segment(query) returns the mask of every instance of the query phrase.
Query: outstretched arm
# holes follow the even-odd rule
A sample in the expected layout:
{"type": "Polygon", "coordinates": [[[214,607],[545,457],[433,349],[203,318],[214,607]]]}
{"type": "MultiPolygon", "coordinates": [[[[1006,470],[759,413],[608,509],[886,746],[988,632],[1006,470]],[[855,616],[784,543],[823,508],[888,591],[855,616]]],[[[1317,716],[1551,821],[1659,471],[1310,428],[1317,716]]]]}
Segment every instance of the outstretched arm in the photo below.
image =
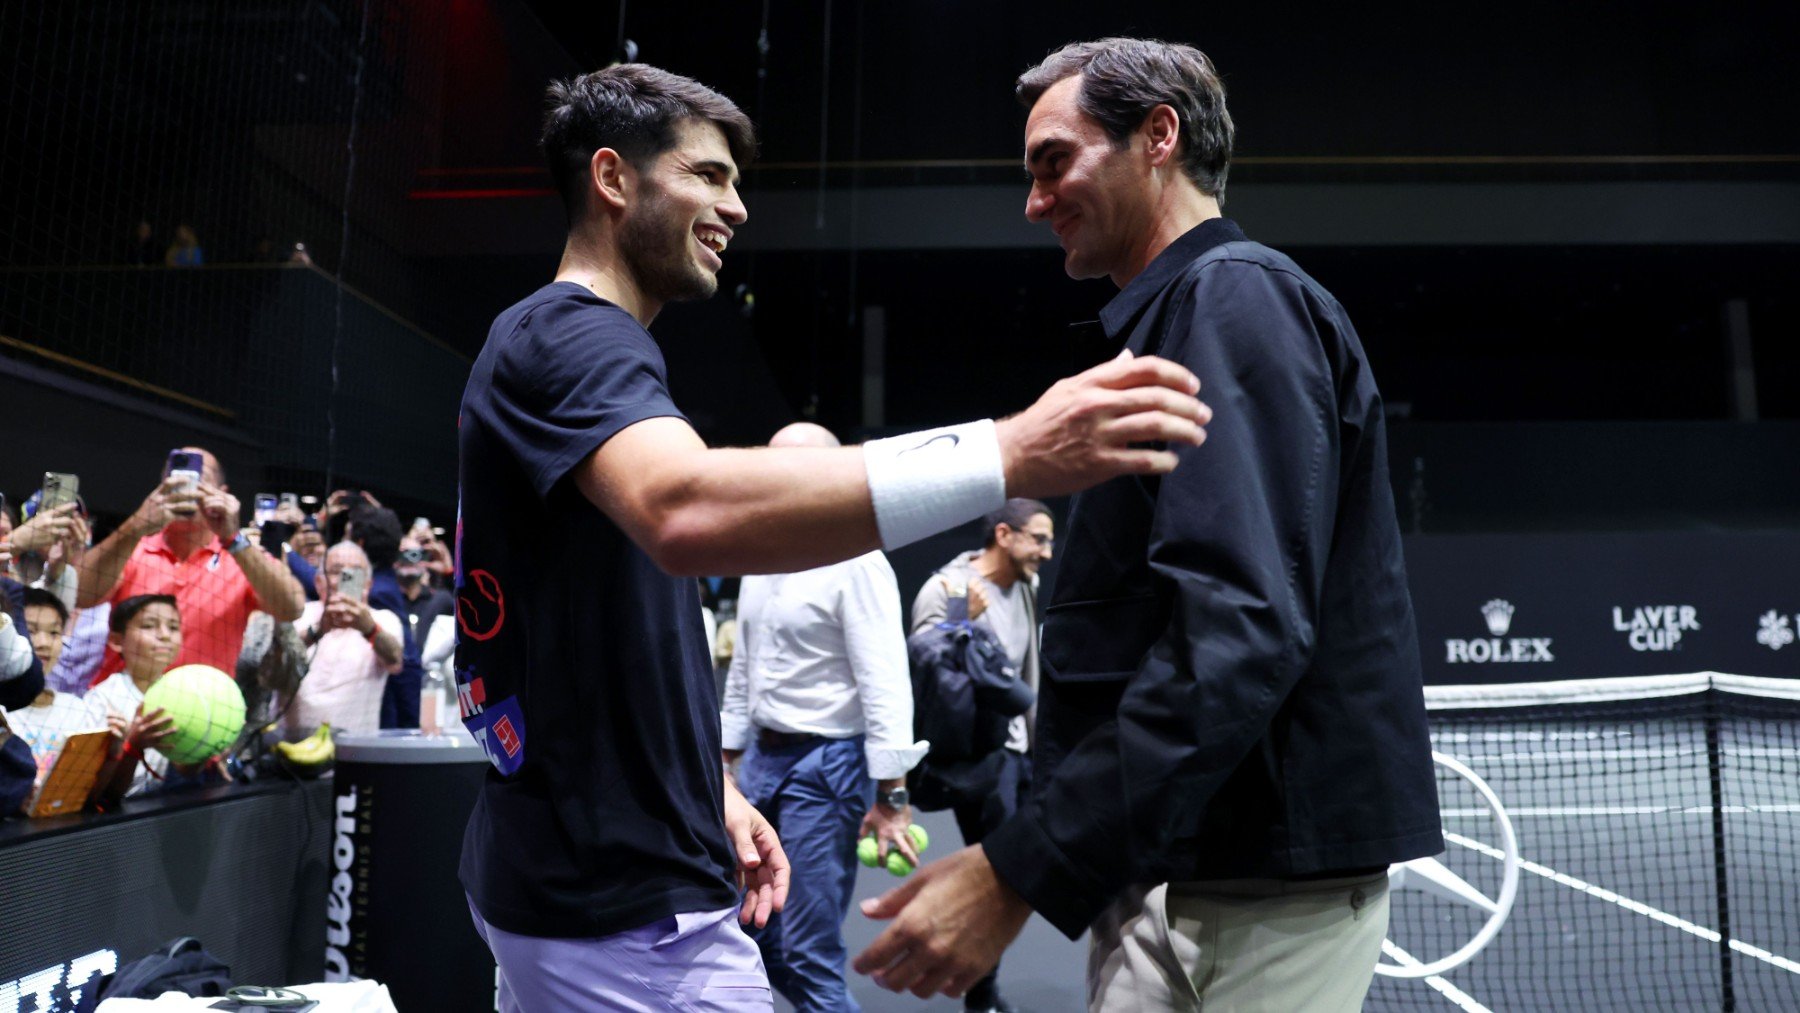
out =
{"type": "MultiPolygon", "coordinates": [[[[917,453],[899,467],[934,461],[953,471],[977,451],[975,433],[933,435],[907,447],[709,449],[684,419],[660,417],[634,423],[611,437],[574,470],[577,486],[665,570],[680,575],[792,572],[850,558],[884,545],[895,548],[893,531],[917,529],[916,514],[930,511],[932,488],[909,480],[910,488],[884,498],[881,477],[872,493],[869,466],[917,453]]],[[[1004,495],[1046,497],[1065,494],[1123,474],[1166,474],[1176,464],[1176,452],[1131,446],[1145,441],[1198,446],[1211,412],[1193,397],[1200,384],[1189,370],[1160,358],[1119,358],[1057,383],[1027,410],[993,425],[1004,495]]],[[[938,525],[939,529],[966,521],[997,504],[986,504],[938,525]]]]}

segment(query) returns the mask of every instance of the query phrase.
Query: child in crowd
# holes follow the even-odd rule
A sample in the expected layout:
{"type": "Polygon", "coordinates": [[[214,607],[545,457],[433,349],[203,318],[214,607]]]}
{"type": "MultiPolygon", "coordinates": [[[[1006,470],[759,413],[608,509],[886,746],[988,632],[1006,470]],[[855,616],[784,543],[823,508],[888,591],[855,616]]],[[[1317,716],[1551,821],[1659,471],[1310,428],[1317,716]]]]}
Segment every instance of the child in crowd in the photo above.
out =
{"type": "MultiPolygon", "coordinates": [[[[33,754],[40,782],[50,769],[69,734],[101,728],[83,699],[46,686],[29,706],[8,711],[8,719],[14,732],[26,742],[33,754]]],[[[71,614],[65,603],[55,594],[41,588],[29,587],[23,590],[23,610],[32,649],[47,674],[56,667],[71,614]]]]}
{"type": "Polygon", "coordinates": [[[161,780],[171,768],[168,759],[155,749],[175,731],[174,720],[160,709],[142,713],[145,692],[171,667],[182,646],[182,620],[173,595],[136,595],[116,604],[111,611],[109,645],[121,655],[125,667],[94,687],[85,697],[94,726],[107,726],[117,739],[111,771],[102,772],[99,796],[103,803],[147,791],[153,777],[161,780]]]}

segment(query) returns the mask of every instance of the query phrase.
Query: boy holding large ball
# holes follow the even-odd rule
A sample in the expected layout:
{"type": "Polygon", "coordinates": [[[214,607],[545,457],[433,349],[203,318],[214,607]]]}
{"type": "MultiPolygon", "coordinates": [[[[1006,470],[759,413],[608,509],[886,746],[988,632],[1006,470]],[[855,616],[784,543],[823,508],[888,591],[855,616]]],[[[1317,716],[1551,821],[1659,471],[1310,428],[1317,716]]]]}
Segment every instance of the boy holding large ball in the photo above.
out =
{"type": "MultiPolygon", "coordinates": [[[[172,773],[193,776],[208,757],[193,757],[191,738],[155,698],[146,707],[146,696],[168,671],[182,648],[182,620],[175,598],[170,595],[138,595],[116,604],[110,614],[108,643],[123,658],[124,668],[99,684],[85,696],[96,724],[104,724],[113,732],[115,742],[107,770],[102,772],[96,797],[104,808],[123,796],[141,794],[154,782],[172,773]]],[[[241,695],[237,695],[237,726],[242,724],[241,695]]]]}

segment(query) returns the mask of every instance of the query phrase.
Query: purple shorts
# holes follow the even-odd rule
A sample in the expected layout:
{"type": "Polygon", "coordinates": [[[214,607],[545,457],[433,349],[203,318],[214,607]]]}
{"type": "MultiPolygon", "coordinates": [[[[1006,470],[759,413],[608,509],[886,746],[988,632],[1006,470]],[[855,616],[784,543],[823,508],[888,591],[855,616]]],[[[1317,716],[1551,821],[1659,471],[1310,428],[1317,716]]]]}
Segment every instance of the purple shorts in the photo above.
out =
{"type": "Polygon", "coordinates": [[[498,965],[497,1008],[501,1013],[568,1013],[602,1010],[636,1013],[729,1013],[773,1011],[772,995],[758,947],[739,926],[736,907],[713,912],[681,913],[636,929],[592,939],[541,938],[513,934],[486,924],[471,902],[470,910],[477,931],[492,951],[498,965]]]}

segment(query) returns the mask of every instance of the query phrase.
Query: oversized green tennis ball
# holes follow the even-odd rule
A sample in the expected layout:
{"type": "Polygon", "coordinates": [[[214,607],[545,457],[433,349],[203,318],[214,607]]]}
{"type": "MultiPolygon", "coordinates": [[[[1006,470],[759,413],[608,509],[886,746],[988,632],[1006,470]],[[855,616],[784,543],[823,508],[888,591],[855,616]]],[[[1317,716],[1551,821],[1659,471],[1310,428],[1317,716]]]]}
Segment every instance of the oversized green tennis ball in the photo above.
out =
{"type": "Polygon", "coordinates": [[[220,753],[235,741],[242,729],[245,718],[245,702],[236,682],[214,667],[191,663],[169,671],[154,683],[145,694],[143,711],[147,714],[160,708],[174,720],[175,731],[156,748],[172,761],[182,764],[200,763],[220,753]]]}

